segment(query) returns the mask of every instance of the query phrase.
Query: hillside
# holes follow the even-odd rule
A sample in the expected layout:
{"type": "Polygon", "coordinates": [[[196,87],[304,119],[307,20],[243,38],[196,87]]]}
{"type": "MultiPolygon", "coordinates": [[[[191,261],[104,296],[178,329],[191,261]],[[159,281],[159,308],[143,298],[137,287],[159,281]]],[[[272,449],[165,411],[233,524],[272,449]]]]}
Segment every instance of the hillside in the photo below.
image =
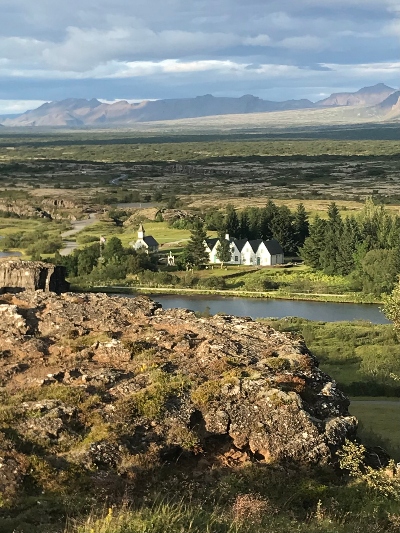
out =
{"type": "Polygon", "coordinates": [[[389,87],[382,83],[369,87],[365,87],[354,93],[349,92],[347,93],[334,93],[329,97],[316,103],[317,106],[325,107],[332,106],[365,106],[363,107],[373,106],[382,102],[393,93],[397,90],[389,87]]]}

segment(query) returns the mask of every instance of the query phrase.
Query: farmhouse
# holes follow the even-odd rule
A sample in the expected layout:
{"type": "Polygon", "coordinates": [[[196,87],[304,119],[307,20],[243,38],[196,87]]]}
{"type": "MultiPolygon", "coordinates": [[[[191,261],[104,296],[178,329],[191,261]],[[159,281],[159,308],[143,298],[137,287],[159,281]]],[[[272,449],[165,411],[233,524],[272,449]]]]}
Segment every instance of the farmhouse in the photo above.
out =
{"type": "MultiPolygon", "coordinates": [[[[284,252],[278,241],[274,240],[264,241],[260,239],[256,240],[240,239],[231,238],[226,234],[226,239],[230,241],[231,255],[231,260],[226,262],[227,264],[240,265],[249,265],[270,266],[284,264],[284,252]]],[[[221,263],[217,256],[218,247],[220,242],[218,238],[205,240],[206,250],[209,255],[209,263],[221,263]]]]}
{"type": "Polygon", "coordinates": [[[148,253],[157,253],[159,249],[159,244],[154,237],[150,236],[145,236],[145,229],[141,223],[138,230],[138,239],[133,246],[135,250],[144,249],[148,253]]]}

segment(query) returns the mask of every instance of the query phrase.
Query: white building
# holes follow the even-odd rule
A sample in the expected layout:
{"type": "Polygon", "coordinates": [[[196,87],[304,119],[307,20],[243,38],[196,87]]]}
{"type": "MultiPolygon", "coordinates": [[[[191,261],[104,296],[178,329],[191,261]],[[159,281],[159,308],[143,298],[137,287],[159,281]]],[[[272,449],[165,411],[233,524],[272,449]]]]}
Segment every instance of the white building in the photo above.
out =
{"type": "MultiPolygon", "coordinates": [[[[229,240],[231,248],[231,260],[226,262],[226,264],[256,266],[269,266],[284,264],[284,252],[278,241],[274,239],[267,241],[259,240],[238,239],[230,238],[228,234],[226,237],[229,240]]],[[[206,250],[209,255],[209,263],[220,264],[221,262],[217,256],[219,242],[218,238],[205,240],[206,250]]]]}
{"type": "Polygon", "coordinates": [[[157,253],[159,249],[159,244],[154,237],[150,236],[145,236],[145,229],[141,223],[138,230],[138,239],[133,246],[135,250],[144,249],[148,253],[157,253]]]}

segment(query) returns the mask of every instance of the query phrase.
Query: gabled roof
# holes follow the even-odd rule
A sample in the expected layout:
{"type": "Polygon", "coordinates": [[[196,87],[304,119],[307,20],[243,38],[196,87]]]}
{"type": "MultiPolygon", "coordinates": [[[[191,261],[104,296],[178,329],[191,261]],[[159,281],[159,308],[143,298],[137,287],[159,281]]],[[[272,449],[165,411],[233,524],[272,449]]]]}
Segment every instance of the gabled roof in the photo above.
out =
{"type": "Polygon", "coordinates": [[[264,243],[267,249],[271,255],[280,255],[284,253],[284,252],[281,246],[277,240],[273,239],[268,241],[264,241],[264,243]]]}
{"type": "Polygon", "coordinates": [[[219,240],[218,238],[213,238],[209,239],[206,239],[205,244],[206,242],[206,244],[210,250],[213,250],[214,247],[219,240]]]}
{"type": "Polygon", "coordinates": [[[153,238],[155,237],[149,236],[145,236],[143,239],[144,242],[150,247],[158,247],[159,245],[159,243],[153,238]]]}
{"type": "MultiPolygon", "coordinates": [[[[230,243],[235,245],[239,252],[241,253],[247,242],[251,247],[254,253],[258,253],[257,252],[261,244],[264,244],[266,248],[271,255],[280,255],[284,253],[282,248],[277,240],[273,239],[268,241],[264,241],[261,239],[257,239],[249,241],[248,239],[240,239],[233,238],[229,239],[230,243]]],[[[219,242],[219,238],[212,238],[205,241],[210,250],[213,250],[216,244],[219,242]]]]}
{"type": "Polygon", "coordinates": [[[248,241],[247,239],[233,239],[233,242],[236,246],[239,252],[241,252],[248,241]]]}
{"type": "Polygon", "coordinates": [[[259,250],[258,249],[263,242],[263,240],[261,239],[258,239],[254,240],[248,241],[254,253],[255,253],[259,250]]]}

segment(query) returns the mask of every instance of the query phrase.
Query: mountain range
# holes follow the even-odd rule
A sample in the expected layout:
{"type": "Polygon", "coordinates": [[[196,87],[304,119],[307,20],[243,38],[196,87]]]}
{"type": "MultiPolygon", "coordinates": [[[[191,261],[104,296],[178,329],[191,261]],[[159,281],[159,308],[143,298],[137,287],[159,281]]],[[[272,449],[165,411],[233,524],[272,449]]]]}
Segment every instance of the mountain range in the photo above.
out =
{"type": "Polygon", "coordinates": [[[0,123],[5,126],[14,127],[30,127],[34,126],[51,127],[85,127],[128,126],[138,122],[147,122],[176,120],[211,116],[276,112],[283,111],[311,110],[338,107],[356,107],[370,109],[375,117],[392,120],[400,117],[400,91],[381,83],[370,87],[365,87],[354,93],[336,93],[325,99],[314,103],[306,99],[275,102],[266,100],[250,95],[246,95],[239,98],[225,97],[215,97],[210,94],[193,98],[169,99],[151,101],[147,100],[137,103],[133,103],[123,100],[110,104],[94,99],[89,100],[71,98],[64,100],[45,103],[36,109],[28,111],[16,117],[0,117],[0,123]]]}

